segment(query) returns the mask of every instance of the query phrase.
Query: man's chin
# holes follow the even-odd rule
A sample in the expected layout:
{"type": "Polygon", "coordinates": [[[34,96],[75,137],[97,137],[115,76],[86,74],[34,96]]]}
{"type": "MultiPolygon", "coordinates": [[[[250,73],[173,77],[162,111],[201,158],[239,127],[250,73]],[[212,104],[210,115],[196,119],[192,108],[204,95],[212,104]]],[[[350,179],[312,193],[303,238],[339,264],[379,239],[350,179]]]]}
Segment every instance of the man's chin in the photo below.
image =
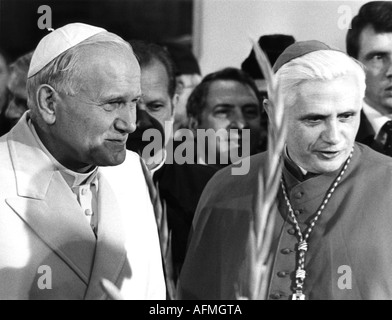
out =
{"type": "Polygon", "coordinates": [[[229,149],[224,148],[220,149],[217,149],[215,159],[215,164],[224,165],[226,165],[234,163],[249,155],[250,154],[242,154],[242,152],[238,146],[237,147],[229,149]]]}
{"type": "Polygon", "coordinates": [[[126,150],[122,151],[124,152],[119,152],[115,154],[110,154],[109,156],[101,158],[96,161],[95,160],[95,165],[105,167],[112,166],[116,166],[121,164],[125,161],[126,157],[126,150]]]}
{"type": "Polygon", "coordinates": [[[331,173],[337,171],[342,167],[345,162],[343,161],[336,161],[338,160],[333,161],[329,161],[323,160],[325,161],[318,161],[318,163],[317,164],[313,166],[314,170],[308,170],[311,172],[321,174],[327,173],[331,173]]]}
{"type": "Polygon", "coordinates": [[[392,113],[392,96],[390,97],[385,98],[383,102],[384,108],[391,111],[392,113]]]}

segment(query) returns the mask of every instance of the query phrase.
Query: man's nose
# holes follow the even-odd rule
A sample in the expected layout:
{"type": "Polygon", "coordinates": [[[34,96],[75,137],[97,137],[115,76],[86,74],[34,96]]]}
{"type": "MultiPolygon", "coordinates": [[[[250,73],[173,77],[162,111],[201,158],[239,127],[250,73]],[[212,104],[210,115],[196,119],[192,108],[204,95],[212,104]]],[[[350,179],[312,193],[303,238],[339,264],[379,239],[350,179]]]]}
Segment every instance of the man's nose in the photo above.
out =
{"type": "Polygon", "coordinates": [[[229,129],[237,129],[241,130],[247,127],[247,123],[241,111],[236,111],[231,115],[229,129]]]}
{"type": "Polygon", "coordinates": [[[136,129],[136,123],[137,119],[136,112],[136,108],[125,107],[120,109],[120,113],[116,121],[115,122],[115,126],[117,130],[123,133],[128,134],[134,132],[136,129]]]}
{"type": "Polygon", "coordinates": [[[387,77],[392,77],[392,56],[391,56],[388,61],[387,63],[386,74],[387,77]]]}
{"type": "Polygon", "coordinates": [[[26,106],[19,105],[15,103],[15,99],[12,99],[6,108],[5,113],[5,117],[11,120],[16,121],[20,119],[25,111],[27,110],[27,103],[26,101],[26,106]]]}
{"type": "Polygon", "coordinates": [[[5,117],[9,119],[11,119],[15,118],[15,114],[16,108],[13,98],[12,100],[10,100],[8,105],[5,110],[5,117]]]}
{"type": "Polygon", "coordinates": [[[323,140],[331,144],[335,144],[339,143],[340,139],[340,135],[338,123],[335,121],[333,121],[329,123],[328,122],[325,130],[323,133],[323,140]]]}
{"type": "Polygon", "coordinates": [[[150,128],[154,128],[154,124],[150,115],[144,108],[138,105],[136,115],[137,113],[137,121],[136,123],[138,128],[143,131],[150,128]]]}

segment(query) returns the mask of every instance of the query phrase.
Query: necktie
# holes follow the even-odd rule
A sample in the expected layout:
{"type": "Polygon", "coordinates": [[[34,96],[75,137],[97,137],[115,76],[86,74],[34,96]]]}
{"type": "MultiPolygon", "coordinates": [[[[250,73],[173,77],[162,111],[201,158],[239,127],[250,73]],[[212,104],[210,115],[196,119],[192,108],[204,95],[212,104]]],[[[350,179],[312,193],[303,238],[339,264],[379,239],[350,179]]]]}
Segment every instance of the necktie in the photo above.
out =
{"type": "Polygon", "coordinates": [[[375,142],[374,149],[386,155],[391,156],[392,156],[392,120],[388,120],[382,127],[375,140],[375,142]]]}

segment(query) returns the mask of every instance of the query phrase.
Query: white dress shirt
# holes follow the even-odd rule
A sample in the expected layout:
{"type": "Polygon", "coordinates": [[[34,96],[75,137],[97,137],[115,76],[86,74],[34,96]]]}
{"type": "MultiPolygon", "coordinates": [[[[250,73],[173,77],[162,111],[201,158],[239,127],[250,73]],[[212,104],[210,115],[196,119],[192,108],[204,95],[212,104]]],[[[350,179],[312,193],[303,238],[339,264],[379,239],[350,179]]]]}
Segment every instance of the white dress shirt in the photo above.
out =
{"type": "Polygon", "coordinates": [[[363,111],[365,115],[369,121],[372,127],[375,132],[375,138],[376,138],[382,127],[387,121],[392,120],[392,114],[384,115],[382,114],[378,111],[370,106],[364,101],[363,104],[363,111]]]}

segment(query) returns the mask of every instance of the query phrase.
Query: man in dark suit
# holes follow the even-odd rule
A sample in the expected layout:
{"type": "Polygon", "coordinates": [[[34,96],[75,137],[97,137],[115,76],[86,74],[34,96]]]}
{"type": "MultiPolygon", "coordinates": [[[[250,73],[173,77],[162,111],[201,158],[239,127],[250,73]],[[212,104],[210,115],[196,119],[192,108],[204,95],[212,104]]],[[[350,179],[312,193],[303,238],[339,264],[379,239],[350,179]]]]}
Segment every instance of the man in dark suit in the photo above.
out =
{"type": "Polygon", "coordinates": [[[198,163],[212,165],[218,168],[223,168],[229,164],[237,162],[259,152],[265,148],[266,132],[263,126],[267,117],[262,117],[262,105],[263,99],[253,79],[245,72],[237,68],[228,67],[206,75],[190,96],[187,103],[187,111],[189,119],[189,128],[193,131],[196,138],[197,150],[196,155],[198,163]],[[209,139],[204,145],[205,139],[199,132],[215,132],[218,139],[209,139]]]}
{"type": "Polygon", "coordinates": [[[366,85],[367,85],[361,117],[361,124],[357,135],[356,140],[365,144],[380,152],[392,156],[392,144],[388,132],[392,127],[392,123],[387,121],[392,120],[392,3],[387,1],[375,1],[364,4],[361,8],[357,16],[352,19],[352,25],[347,34],[346,41],[347,53],[358,60],[366,66],[366,85]]]}
{"type": "Polygon", "coordinates": [[[174,273],[174,281],[178,277],[185,255],[188,235],[199,198],[206,184],[216,171],[213,167],[189,163],[179,164],[172,158],[169,150],[174,150],[177,145],[169,147],[172,133],[163,129],[170,127],[176,105],[179,97],[175,92],[175,75],[173,63],[167,51],[157,44],[140,41],[131,41],[132,48],[139,60],[141,68],[141,84],[142,96],[137,105],[137,130],[128,137],[127,148],[141,154],[145,161],[155,183],[157,183],[160,196],[166,206],[169,232],[170,230],[172,235],[172,250],[174,273]],[[159,141],[143,141],[142,136],[148,130],[155,131],[160,137],[159,141]],[[150,143],[160,147],[146,152],[150,143]],[[166,161],[170,159],[175,161],[166,161]]]}

